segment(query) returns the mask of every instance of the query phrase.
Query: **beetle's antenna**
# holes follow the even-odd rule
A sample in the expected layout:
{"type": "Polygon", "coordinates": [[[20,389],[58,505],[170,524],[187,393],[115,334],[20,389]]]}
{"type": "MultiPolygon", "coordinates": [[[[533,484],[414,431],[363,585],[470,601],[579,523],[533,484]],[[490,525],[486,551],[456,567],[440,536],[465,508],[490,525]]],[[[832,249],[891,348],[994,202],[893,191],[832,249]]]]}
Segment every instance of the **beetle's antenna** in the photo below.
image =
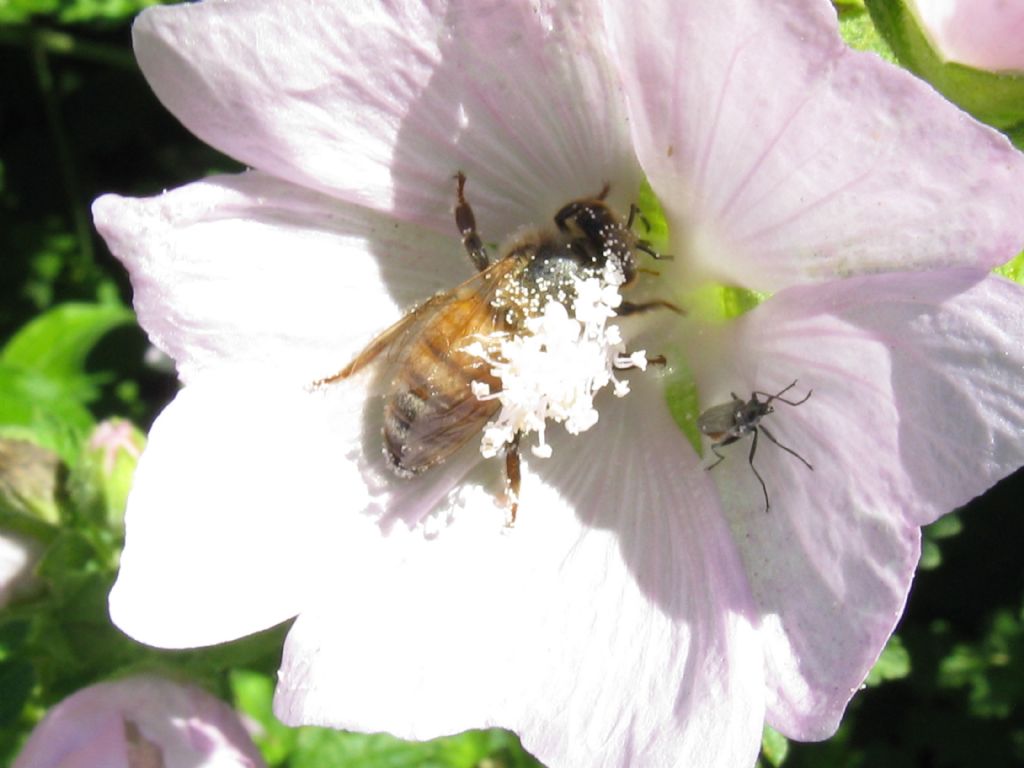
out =
{"type": "Polygon", "coordinates": [[[781,396],[797,385],[798,380],[794,380],[792,383],[777,393],[773,394],[761,391],[754,391],[754,395],[760,395],[766,398],[766,404],[774,400],[778,400],[792,406],[797,406],[802,404],[808,400],[813,392],[813,389],[808,391],[807,395],[802,399],[798,401],[791,401],[782,397],[781,396]]]}

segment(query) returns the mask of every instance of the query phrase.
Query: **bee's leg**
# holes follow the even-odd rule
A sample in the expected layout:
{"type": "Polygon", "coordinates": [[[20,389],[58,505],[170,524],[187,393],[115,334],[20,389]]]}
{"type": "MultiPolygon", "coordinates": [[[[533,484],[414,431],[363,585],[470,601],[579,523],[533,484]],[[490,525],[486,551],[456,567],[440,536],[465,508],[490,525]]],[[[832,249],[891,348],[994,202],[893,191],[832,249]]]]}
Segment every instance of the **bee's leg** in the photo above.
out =
{"type": "Polygon", "coordinates": [[[457,204],[455,208],[455,221],[461,235],[463,245],[475,267],[480,271],[484,271],[490,264],[490,260],[477,231],[475,219],[472,209],[464,195],[465,175],[460,171],[456,174],[457,186],[457,204]]]}
{"type": "Polygon", "coordinates": [[[616,310],[617,314],[622,316],[641,313],[660,308],[668,309],[682,316],[686,316],[686,312],[671,302],[664,300],[654,300],[645,302],[638,303],[623,301],[616,310]]]}
{"type": "Polygon", "coordinates": [[[505,455],[506,471],[506,484],[510,502],[510,519],[507,527],[514,527],[518,508],[521,479],[519,445],[521,433],[517,432],[512,441],[508,444],[505,455]]]}
{"type": "Polygon", "coordinates": [[[653,259],[661,261],[662,260],[669,261],[674,260],[674,256],[656,251],[648,241],[639,238],[636,243],[636,248],[652,257],[653,259]]]}

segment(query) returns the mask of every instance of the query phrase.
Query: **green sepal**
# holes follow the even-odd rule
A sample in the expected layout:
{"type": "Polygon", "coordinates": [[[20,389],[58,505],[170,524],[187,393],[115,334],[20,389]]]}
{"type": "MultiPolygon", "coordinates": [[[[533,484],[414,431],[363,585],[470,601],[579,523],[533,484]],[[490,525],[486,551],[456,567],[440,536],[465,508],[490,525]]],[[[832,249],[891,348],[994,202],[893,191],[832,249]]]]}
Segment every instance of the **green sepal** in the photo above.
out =
{"type": "Polygon", "coordinates": [[[681,355],[672,355],[673,369],[666,379],[664,393],[671,416],[698,455],[702,455],[702,444],[700,432],[697,426],[697,420],[700,414],[699,396],[693,374],[685,362],[685,356],[681,355]]]}
{"type": "Polygon", "coordinates": [[[767,294],[743,288],[712,283],[708,283],[688,294],[684,301],[691,317],[707,323],[718,324],[734,320],[757,306],[767,298],[767,294]]]}
{"type": "Polygon", "coordinates": [[[1024,252],[994,270],[995,273],[1024,286],[1024,252]]]}
{"type": "Polygon", "coordinates": [[[136,465],[146,442],[145,435],[127,419],[113,418],[98,424],[86,442],[77,464],[70,473],[68,490],[75,512],[93,525],[99,526],[119,539],[123,534],[123,519],[136,465]]]}
{"type": "Polygon", "coordinates": [[[639,222],[634,223],[634,229],[643,240],[651,245],[658,254],[665,253],[669,245],[669,230],[667,220],[659,200],[646,178],[641,185],[638,195],[636,204],[639,214],[639,222]]]}

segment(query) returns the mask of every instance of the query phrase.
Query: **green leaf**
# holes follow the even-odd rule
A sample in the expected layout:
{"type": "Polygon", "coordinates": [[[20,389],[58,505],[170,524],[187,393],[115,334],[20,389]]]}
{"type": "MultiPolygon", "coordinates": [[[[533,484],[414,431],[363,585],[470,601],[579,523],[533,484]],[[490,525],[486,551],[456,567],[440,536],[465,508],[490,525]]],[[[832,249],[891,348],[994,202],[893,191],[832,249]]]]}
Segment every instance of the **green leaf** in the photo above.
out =
{"type": "Polygon", "coordinates": [[[77,393],[78,399],[87,400],[92,394],[91,380],[85,375],[85,362],[89,353],[98,341],[113,328],[133,322],[134,316],[131,311],[119,305],[77,304],[68,303],[58,306],[37,317],[23,327],[8,341],[0,355],[0,363],[37,373],[66,383],[68,390],[77,393]]]}
{"type": "Polygon", "coordinates": [[[59,21],[68,23],[77,22],[118,21],[127,19],[135,15],[145,7],[163,2],[175,2],[179,0],[0,0],[0,24],[9,24],[26,22],[37,16],[54,16],[59,21]]]}
{"type": "Polygon", "coordinates": [[[930,538],[936,540],[940,540],[954,537],[961,533],[963,529],[963,523],[960,517],[957,513],[951,513],[941,517],[923,529],[924,534],[930,538]]]}
{"type": "Polygon", "coordinates": [[[865,684],[869,686],[873,686],[888,680],[896,680],[904,678],[910,674],[911,668],[910,656],[898,635],[893,635],[889,640],[876,663],[867,676],[865,684]]]}
{"type": "Polygon", "coordinates": [[[95,424],[90,412],[61,381],[46,375],[0,361],[0,436],[31,441],[58,454],[68,464],[73,466],[84,441],[95,424]]]}
{"type": "Polygon", "coordinates": [[[969,693],[969,709],[975,717],[1003,719],[1008,717],[1017,709],[1016,704],[1024,699],[1024,622],[1021,611],[1016,613],[1003,609],[995,613],[984,637],[978,642],[957,644],[940,664],[938,672],[938,682],[941,687],[966,689],[969,693]]]}
{"type": "Polygon", "coordinates": [[[918,564],[918,569],[922,571],[927,571],[937,569],[942,563],[942,553],[940,548],[935,541],[926,538],[922,540],[922,549],[920,558],[918,564]]]}
{"type": "Polygon", "coordinates": [[[1024,151],[1024,122],[1022,122],[1003,130],[1004,132],[1014,145],[1019,149],[1024,151]]]}
{"type": "Polygon", "coordinates": [[[761,759],[769,765],[777,768],[782,765],[789,751],[789,741],[779,733],[766,725],[764,728],[762,738],[761,759]]]}
{"type": "Polygon", "coordinates": [[[854,0],[847,3],[838,4],[840,33],[847,44],[856,50],[873,52],[892,63],[896,63],[896,56],[892,49],[876,28],[861,0],[854,0]]]}
{"type": "Polygon", "coordinates": [[[7,726],[17,719],[28,700],[35,682],[35,676],[31,665],[24,661],[15,660],[7,662],[0,662],[0,722],[0,726],[7,726]]]}
{"type": "Polygon", "coordinates": [[[962,530],[963,524],[958,513],[954,512],[944,516],[922,529],[922,550],[918,568],[922,570],[935,570],[942,562],[942,552],[938,542],[957,536],[962,530]]]}
{"type": "Polygon", "coordinates": [[[335,765],[350,768],[475,768],[481,765],[491,765],[495,768],[515,768],[541,765],[523,750],[515,736],[505,731],[469,731],[459,735],[422,742],[403,741],[387,734],[358,734],[318,728],[302,728],[299,733],[298,741],[289,764],[293,768],[318,768],[335,765]]]}
{"type": "Polygon", "coordinates": [[[3,622],[0,626],[0,661],[8,661],[24,647],[29,630],[29,622],[23,619],[3,622]]]}
{"type": "Polygon", "coordinates": [[[241,669],[233,669],[229,674],[229,680],[236,708],[260,724],[260,730],[253,738],[268,765],[275,766],[282,764],[294,750],[299,731],[284,725],[272,713],[272,701],[274,689],[274,681],[268,675],[241,669]]]}
{"type": "Polygon", "coordinates": [[[98,563],[95,550],[89,541],[79,532],[72,530],[65,530],[58,535],[41,558],[37,568],[39,576],[51,581],[56,587],[71,578],[79,579],[86,571],[94,570],[98,563]]]}
{"type": "Polygon", "coordinates": [[[877,29],[885,38],[903,65],[920,77],[930,83],[942,94],[980,120],[1001,129],[1008,129],[1024,121],[1024,75],[988,72],[942,60],[922,31],[915,15],[902,0],[866,0],[866,4],[877,29]]]}

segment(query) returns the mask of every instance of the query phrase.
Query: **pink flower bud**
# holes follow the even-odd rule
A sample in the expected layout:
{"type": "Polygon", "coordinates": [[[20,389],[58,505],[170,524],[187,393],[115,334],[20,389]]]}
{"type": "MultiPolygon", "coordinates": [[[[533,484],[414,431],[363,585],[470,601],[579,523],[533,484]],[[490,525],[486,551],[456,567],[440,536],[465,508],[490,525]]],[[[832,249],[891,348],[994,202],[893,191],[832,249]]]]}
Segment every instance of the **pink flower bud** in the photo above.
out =
{"type": "Polygon", "coordinates": [[[946,60],[985,70],[1024,72],[1024,0],[911,0],[910,5],[937,54],[946,60]]]}
{"type": "Polygon", "coordinates": [[[117,681],[98,684],[79,691],[55,706],[35,729],[15,763],[14,768],[203,768],[262,768],[265,764],[237,715],[229,706],[195,686],[179,684],[154,676],[138,676],[117,681]]]}

